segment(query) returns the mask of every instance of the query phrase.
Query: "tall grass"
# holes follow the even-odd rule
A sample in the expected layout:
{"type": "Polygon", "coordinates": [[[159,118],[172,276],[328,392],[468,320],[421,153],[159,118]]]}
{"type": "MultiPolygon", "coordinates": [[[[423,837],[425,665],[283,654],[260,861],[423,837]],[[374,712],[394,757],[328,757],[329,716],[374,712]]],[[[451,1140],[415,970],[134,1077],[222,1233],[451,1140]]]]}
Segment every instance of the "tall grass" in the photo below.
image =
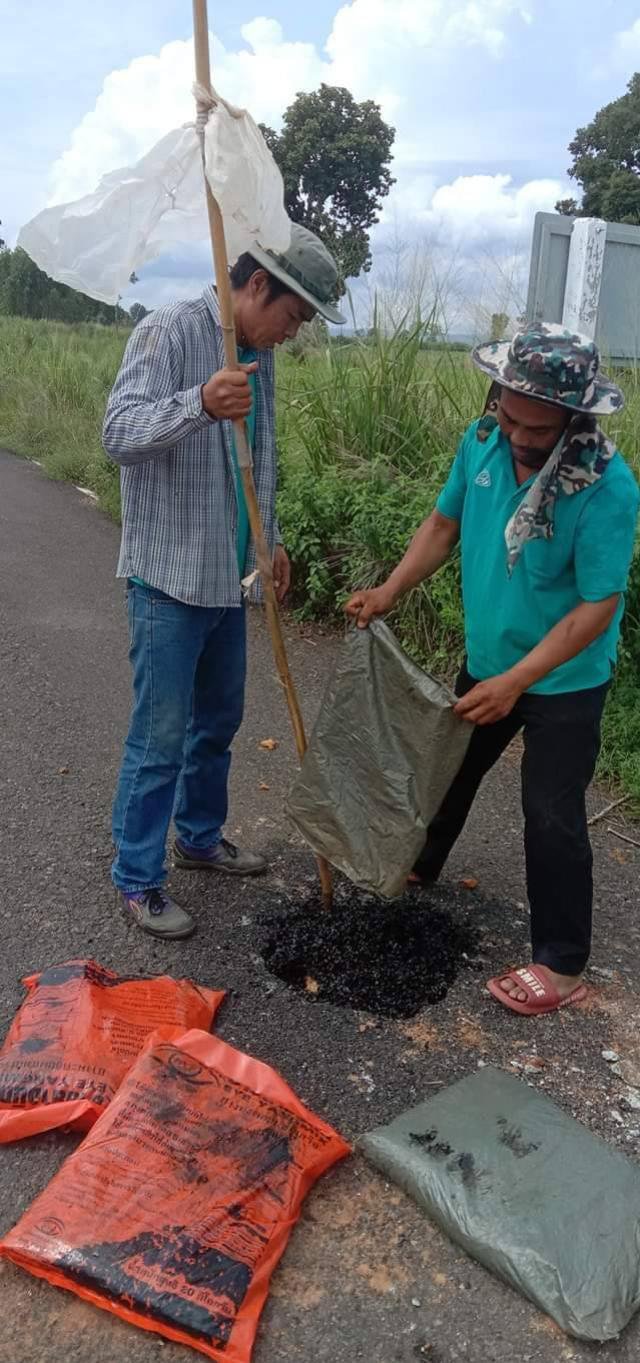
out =
{"type": "Polygon", "coordinates": [[[105,509],[116,518],[119,513],[119,480],[117,468],[105,458],[99,437],[107,398],[122,357],[128,333],[90,324],[71,325],[0,317],[0,441],[16,452],[40,460],[51,475],[96,490],[105,509]]]}
{"type": "MultiPolygon", "coordinates": [[[[385,576],[402,555],[414,530],[433,506],[461,434],[482,408],[486,386],[463,354],[424,350],[430,325],[417,323],[408,332],[401,328],[392,336],[378,335],[346,346],[325,345],[297,364],[284,355],[279,368],[279,398],[281,467],[280,522],[297,570],[297,600],[306,615],[332,614],[353,585],[371,586],[385,576]]],[[[462,635],[456,559],[429,586],[418,590],[400,606],[394,622],[412,656],[441,669],[449,664],[462,635]]]]}
{"type": "MultiPolygon", "coordinates": [[[[414,530],[434,504],[463,430],[482,411],[487,385],[463,353],[424,349],[430,326],[418,322],[410,328],[345,345],[321,343],[279,355],[277,371],[281,488],[278,507],[284,537],[294,562],[297,609],[310,618],[340,619],[340,602],[355,585],[372,585],[384,578],[403,553],[414,530]]],[[[90,325],[74,326],[0,318],[0,443],[41,461],[54,478],[67,478],[96,491],[104,508],[116,518],[119,513],[118,470],[102,453],[100,431],[106,399],[122,356],[126,335],[90,325]]],[[[629,589],[620,664],[605,718],[600,774],[640,797],[640,559],[636,556],[629,589]]],[[[433,579],[403,602],[393,623],[410,654],[433,670],[450,676],[461,656],[463,635],[458,562],[455,557],[433,579]]],[[[640,475],[640,374],[635,368],[620,375],[627,399],[626,410],[606,425],[636,472],[640,475]]]]}

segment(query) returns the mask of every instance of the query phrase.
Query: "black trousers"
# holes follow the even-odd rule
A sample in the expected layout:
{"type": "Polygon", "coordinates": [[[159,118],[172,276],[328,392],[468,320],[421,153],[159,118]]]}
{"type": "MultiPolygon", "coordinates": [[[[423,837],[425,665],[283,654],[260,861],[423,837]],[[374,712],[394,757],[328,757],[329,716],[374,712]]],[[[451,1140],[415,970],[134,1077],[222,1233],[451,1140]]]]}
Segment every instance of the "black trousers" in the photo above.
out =
{"type": "MultiPolygon", "coordinates": [[[[522,801],[525,820],[525,847],[528,896],[530,905],[533,960],[565,975],[579,974],[585,967],[590,953],[592,913],[592,854],[588,831],[585,796],[594,772],[600,745],[600,725],[608,685],[582,691],[555,695],[524,693],[510,715],[499,722],[475,728],[464,764],[429,829],[425,847],[416,864],[416,873],[426,880],[437,879],[456,840],[461,833],[482,780],[518,732],[523,730],[522,801]]],[[[456,683],[456,694],[463,696],[476,684],[464,667],[456,683]]]]}

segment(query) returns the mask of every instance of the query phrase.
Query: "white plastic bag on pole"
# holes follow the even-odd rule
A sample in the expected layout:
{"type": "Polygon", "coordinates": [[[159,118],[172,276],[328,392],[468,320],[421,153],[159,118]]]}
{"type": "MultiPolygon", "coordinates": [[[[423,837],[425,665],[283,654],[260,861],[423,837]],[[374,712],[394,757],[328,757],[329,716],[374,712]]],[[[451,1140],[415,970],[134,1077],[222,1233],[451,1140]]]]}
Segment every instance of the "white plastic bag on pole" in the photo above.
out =
{"type": "Polygon", "coordinates": [[[282,177],[259,129],[247,111],[235,109],[213,91],[213,104],[205,129],[205,164],[207,179],[223,215],[228,256],[231,263],[257,240],[265,248],[281,253],[287,250],[291,236],[291,224],[284,207],[284,189],[282,177]]]}
{"type": "MultiPolygon", "coordinates": [[[[133,272],[179,245],[206,240],[208,233],[200,144],[194,124],[167,133],[135,166],[116,170],[103,177],[94,193],[74,202],[45,209],[21,229],[17,243],[49,277],[108,304],[115,304],[126,289],[133,272]]],[[[237,111],[216,96],[205,130],[206,172],[225,221],[230,264],[256,240],[266,249],[285,251],[290,241],[290,223],[284,207],[283,179],[259,130],[247,111],[237,111]]]]}
{"type": "Polygon", "coordinates": [[[103,177],[95,192],[75,202],[47,208],[21,229],[17,242],[50,277],[103,302],[115,304],[128,285],[132,272],[180,242],[200,241],[206,234],[206,212],[204,203],[200,149],[193,124],[168,133],[137,165],[116,170],[103,177]]]}

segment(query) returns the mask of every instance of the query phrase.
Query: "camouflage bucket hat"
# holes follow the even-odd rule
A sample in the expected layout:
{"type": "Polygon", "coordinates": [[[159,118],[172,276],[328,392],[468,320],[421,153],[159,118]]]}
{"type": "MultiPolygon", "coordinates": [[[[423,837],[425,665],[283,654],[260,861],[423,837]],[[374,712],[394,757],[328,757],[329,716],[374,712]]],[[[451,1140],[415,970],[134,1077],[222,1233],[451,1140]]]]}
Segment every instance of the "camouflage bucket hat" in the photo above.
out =
{"type": "Polygon", "coordinates": [[[504,387],[540,401],[545,401],[568,408],[572,411],[604,415],[620,411],[624,405],[623,392],[601,372],[599,351],[593,340],[555,324],[542,323],[517,333],[511,342],[492,343],[477,347],[472,356],[475,365],[504,387]]]}

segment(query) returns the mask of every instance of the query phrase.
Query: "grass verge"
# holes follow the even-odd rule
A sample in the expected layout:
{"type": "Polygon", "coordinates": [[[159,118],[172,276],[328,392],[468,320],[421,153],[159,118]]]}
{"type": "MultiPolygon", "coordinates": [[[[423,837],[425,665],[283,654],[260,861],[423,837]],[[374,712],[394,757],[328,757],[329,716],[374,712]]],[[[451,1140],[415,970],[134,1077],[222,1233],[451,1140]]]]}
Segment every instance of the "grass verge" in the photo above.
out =
{"type": "MultiPolygon", "coordinates": [[[[279,516],[296,575],[296,607],[307,619],[339,619],[341,601],[355,585],[375,585],[396,564],[416,526],[432,508],[463,430],[481,411],[487,386],[464,354],[424,348],[429,328],[419,326],[345,345],[319,344],[279,355],[277,373],[281,482],[279,516]]],[[[104,407],[126,343],[126,333],[87,324],[75,326],[0,317],[0,442],[19,453],[40,460],[51,475],[95,490],[104,510],[119,519],[119,470],[105,456],[99,439],[104,407]]],[[[640,561],[636,555],[629,590],[620,663],[605,715],[600,776],[640,799],[640,561]]],[[[451,676],[463,651],[458,561],[455,556],[428,586],[418,589],[402,603],[392,623],[411,656],[435,672],[451,676]]],[[[626,410],[606,427],[639,474],[640,470],[640,379],[638,369],[622,374],[627,401],[626,410]]]]}

